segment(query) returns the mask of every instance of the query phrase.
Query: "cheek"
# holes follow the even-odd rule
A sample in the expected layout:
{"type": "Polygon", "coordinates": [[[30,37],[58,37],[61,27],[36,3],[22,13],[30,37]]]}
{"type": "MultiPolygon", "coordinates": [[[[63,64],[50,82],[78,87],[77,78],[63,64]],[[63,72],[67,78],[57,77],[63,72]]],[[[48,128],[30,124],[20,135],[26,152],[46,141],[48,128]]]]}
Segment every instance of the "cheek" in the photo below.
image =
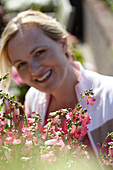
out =
{"type": "Polygon", "coordinates": [[[62,57],[57,51],[56,53],[56,49],[55,51],[50,51],[45,58],[45,64],[47,60],[47,64],[55,66],[59,66],[59,64],[62,64],[62,57]]]}
{"type": "Polygon", "coordinates": [[[22,69],[24,70],[18,71],[18,73],[19,75],[24,82],[25,82],[26,84],[29,79],[29,74],[27,69],[22,69]]]}

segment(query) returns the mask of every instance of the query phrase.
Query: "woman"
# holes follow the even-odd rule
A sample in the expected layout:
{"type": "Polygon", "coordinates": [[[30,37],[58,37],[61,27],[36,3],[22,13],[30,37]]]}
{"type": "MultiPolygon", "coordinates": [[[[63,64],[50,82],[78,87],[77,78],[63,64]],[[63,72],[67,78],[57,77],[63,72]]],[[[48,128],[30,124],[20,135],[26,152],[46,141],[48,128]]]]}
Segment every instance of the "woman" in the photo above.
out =
{"type": "MultiPolygon", "coordinates": [[[[15,66],[19,74],[23,81],[31,87],[26,96],[26,100],[25,102],[28,107],[30,111],[36,111],[42,115],[42,124],[44,125],[48,115],[48,113],[58,110],[62,108],[74,108],[80,98],[80,93],[83,93],[84,91],[92,88],[94,92],[96,101],[94,105],[90,107],[86,105],[85,98],[81,102],[83,108],[87,108],[88,112],[92,118],[92,122],[89,126],[88,136],[90,140],[92,146],[96,154],[97,154],[96,146],[103,141],[108,132],[113,131],[113,78],[111,77],[100,75],[94,72],[86,70],[82,67],[80,63],[76,62],[70,62],[69,60],[71,56],[68,51],[67,38],[67,34],[65,30],[56,22],[56,20],[40,12],[32,11],[26,11],[19,14],[9,22],[4,31],[2,35],[2,39],[0,60],[0,64],[1,74],[5,72],[11,71],[11,67],[15,66]]],[[[28,111],[26,116],[29,116],[28,111]]]]}

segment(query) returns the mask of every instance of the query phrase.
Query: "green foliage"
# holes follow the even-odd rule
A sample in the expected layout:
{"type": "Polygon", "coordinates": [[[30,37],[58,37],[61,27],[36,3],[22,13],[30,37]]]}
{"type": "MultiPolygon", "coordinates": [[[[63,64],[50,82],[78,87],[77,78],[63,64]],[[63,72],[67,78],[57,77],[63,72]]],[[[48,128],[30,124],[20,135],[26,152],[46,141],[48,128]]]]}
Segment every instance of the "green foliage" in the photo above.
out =
{"type": "Polygon", "coordinates": [[[112,12],[113,10],[113,0],[103,0],[107,5],[110,9],[112,12]]]}
{"type": "Polygon", "coordinates": [[[14,94],[17,98],[19,102],[20,101],[22,103],[24,103],[25,97],[25,95],[29,88],[30,87],[25,84],[19,85],[18,85],[13,82],[13,79],[12,81],[9,88],[10,93],[14,94]]]}
{"type": "Polygon", "coordinates": [[[77,62],[78,60],[83,66],[83,56],[81,51],[79,50],[74,50],[73,53],[76,58],[77,62]]]}

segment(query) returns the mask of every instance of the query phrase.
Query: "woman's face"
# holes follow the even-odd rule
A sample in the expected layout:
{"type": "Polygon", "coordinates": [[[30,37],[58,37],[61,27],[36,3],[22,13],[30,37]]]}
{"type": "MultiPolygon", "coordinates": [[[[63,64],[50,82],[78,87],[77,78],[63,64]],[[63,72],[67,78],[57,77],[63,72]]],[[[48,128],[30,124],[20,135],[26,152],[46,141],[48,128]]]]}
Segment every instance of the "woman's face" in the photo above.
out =
{"type": "Polygon", "coordinates": [[[44,34],[42,30],[35,25],[29,25],[21,30],[9,41],[8,46],[8,54],[10,59],[12,63],[16,68],[20,76],[26,84],[27,84],[36,88],[41,91],[46,92],[51,92],[62,84],[66,78],[67,71],[68,65],[68,61],[65,54],[67,51],[66,42],[67,41],[63,39],[57,42],[49,38],[44,34]]]}

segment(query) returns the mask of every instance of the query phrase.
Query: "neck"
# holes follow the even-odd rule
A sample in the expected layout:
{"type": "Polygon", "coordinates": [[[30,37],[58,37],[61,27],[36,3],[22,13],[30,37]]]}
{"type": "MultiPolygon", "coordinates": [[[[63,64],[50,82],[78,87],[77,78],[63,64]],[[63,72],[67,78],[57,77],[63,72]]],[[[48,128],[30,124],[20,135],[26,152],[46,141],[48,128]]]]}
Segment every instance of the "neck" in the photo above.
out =
{"type": "Polygon", "coordinates": [[[52,96],[52,100],[51,100],[54,104],[55,102],[55,105],[58,109],[63,108],[74,108],[78,101],[77,102],[77,98],[75,90],[75,86],[78,82],[77,79],[78,75],[77,74],[76,69],[72,68],[72,66],[70,66],[67,72],[67,73],[66,77],[64,81],[61,85],[61,86],[54,90],[54,92],[50,95],[52,96]]]}

